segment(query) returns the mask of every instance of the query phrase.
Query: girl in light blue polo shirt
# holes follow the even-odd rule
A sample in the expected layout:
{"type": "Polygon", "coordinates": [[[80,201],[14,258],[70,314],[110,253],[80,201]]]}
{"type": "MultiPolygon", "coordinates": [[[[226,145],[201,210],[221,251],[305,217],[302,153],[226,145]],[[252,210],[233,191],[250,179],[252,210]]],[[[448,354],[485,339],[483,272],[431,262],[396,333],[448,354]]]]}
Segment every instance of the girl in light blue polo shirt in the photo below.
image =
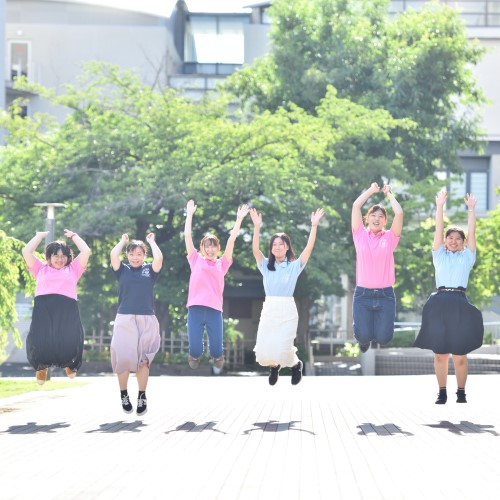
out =
{"type": "Polygon", "coordinates": [[[260,250],[260,228],[262,224],[262,215],[252,208],[250,212],[254,227],[252,249],[259,269],[263,276],[263,281],[266,298],[264,302],[259,324],[255,349],[256,360],[260,365],[270,367],[269,384],[275,385],[279,376],[279,372],[282,367],[291,367],[292,374],[291,383],[296,386],[301,380],[303,364],[296,355],[297,350],[294,344],[298,323],[298,314],[293,295],[298,278],[305,266],[312,252],[315,242],[318,224],[324,214],[324,209],[319,209],[311,214],[311,228],[307,245],[297,260],[290,239],[285,233],[277,233],[272,236],[269,247],[269,254],[266,259],[260,250]]]}
{"type": "Polygon", "coordinates": [[[476,252],[475,230],[476,226],[475,206],[477,201],[471,193],[464,199],[468,209],[468,236],[466,245],[464,231],[457,227],[450,227],[443,238],[444,227],[443,214],[447,193],[443,191],[436,196],[436,226],[432,251],[437,291],[430,296],[423,309],[421,329],[414,345],[424,349],[431,349],[435,354],[435,370],[439,387],[439,393],[435,404],[444,404],[448,401],[446,387],[448,371],[448,363],[450,352],[453,359],[458,387],[457,392],[457,403],[466,403],[465,386],[468,373],[467,353],[479,348],[482,344],[484,331],[482,313],[468,301],[465,293],[470,272],[475,262],[476,252]]]}

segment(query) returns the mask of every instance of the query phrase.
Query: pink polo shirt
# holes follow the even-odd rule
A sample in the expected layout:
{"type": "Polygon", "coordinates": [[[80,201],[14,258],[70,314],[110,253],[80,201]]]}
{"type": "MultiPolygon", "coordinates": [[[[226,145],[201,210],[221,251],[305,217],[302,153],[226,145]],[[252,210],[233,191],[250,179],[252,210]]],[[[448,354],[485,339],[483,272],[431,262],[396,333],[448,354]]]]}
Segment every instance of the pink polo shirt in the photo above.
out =
{"type": "Polygon", "coordinates": [[[395,274],[394,257],[393,253],[399,243],[400,237],[395,235],[391,229],[387,231],[383,230],[376,234],[373,233],[360,224],[356,231],[353,230],[353,237],[357,255],[356,264],[356,285],[367,288],[383,288],[393,286],[395,282],[395,274]]]}
{"type": "Polygon", "coordinates": [[[233,261],[228,261],[224,256],[220,259],[213,261],[208,260],[202,257],[196,250],[187,257],[191,270],[191,274],[189,284],[187,307],[197,305],[209,307],[218,310],[222,312],[224,283],[224,277],[233,261]]]}
{"type": "Polygon", "coordinates": [[[32,267],[28,267],[28,271],[35,277],[36,283],[35,296],[53,294],[63,295],[76,300],[77,298],[77,283],[81,276],[85,270],[81,265],[79,259],[74,259],[71,264],[61,269],[56,269],[41,261],[35,258],[35,262],[32,267]]]}

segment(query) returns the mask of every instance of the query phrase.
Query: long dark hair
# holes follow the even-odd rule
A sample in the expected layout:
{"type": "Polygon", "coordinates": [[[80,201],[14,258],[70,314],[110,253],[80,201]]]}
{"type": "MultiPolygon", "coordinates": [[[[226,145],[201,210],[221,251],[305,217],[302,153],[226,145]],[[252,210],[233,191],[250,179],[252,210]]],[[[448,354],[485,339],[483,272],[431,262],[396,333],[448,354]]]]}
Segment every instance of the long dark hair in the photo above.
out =
{"type": "Polygon", "coordinates": [[[67,266],[72,263],[73,257],[73,253],[71,249],[65,242],[59,241],[55,241],[50,243],[46,246],[45,253],[45,258],[48,263],[52,255],[56,255],[60,249],[62,252],[68,259],[66,265],[67,266]]]}
{"type": "Polygon", "coordinates": [[[274,241],[279,238],[289,247],[286,253],[286,257],[289,262],[296,260],[296,258],[291,242],[290,237],[285,233],[275,233],[271,238],[269,246],[268,260],[268,264],[267,266],[270,271],[275,271],[275,264],[276,260],[274,255],[272,253],[272,249],[274,241]]]}

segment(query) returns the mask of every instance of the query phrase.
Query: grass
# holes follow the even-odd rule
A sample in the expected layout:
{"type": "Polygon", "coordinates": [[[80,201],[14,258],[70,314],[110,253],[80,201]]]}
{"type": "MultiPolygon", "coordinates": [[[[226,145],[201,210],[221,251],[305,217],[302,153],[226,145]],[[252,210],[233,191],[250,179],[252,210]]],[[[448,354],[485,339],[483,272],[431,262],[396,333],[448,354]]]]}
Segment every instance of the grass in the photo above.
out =
{"type": "Polygon", "coordinates": [[[5,379],[0,381],[0,399],[30,392],[40,391],[55,390],[73,387],[78,387],[86,384],[88,382],[61,381],[48,380],[44,385],[40,385],[34,380],[19,380],[5,379]]]}

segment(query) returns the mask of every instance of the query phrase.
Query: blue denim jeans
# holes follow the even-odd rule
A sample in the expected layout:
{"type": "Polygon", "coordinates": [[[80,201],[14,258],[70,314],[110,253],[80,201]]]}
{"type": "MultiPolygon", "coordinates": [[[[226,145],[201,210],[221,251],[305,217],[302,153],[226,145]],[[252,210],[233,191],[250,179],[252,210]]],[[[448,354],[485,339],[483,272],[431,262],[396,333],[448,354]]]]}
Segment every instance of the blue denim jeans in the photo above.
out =
{"type": "Polygon", "coordinates": [[[200,358],[204,351],[204,333],[206,328],[208,340],[208,347],[210,356],[217,358],[223,355],[223,323],[222,312],[206,306],[199,306],[195,305],[188,308],[187,325],[189,344],[189,354],[194,358],[200,358]]]}
{"type": "Polygon", "coordinates": [[[392,340],[394,332],[394,325],[396,310],[396,301],[394,292],[392,287],[373,289],[356,286],[353,299],[353,319],[354,335],[360,344],[366,344],[374,340],[378,343],[382,345],[386,344],[392,340]]]}

